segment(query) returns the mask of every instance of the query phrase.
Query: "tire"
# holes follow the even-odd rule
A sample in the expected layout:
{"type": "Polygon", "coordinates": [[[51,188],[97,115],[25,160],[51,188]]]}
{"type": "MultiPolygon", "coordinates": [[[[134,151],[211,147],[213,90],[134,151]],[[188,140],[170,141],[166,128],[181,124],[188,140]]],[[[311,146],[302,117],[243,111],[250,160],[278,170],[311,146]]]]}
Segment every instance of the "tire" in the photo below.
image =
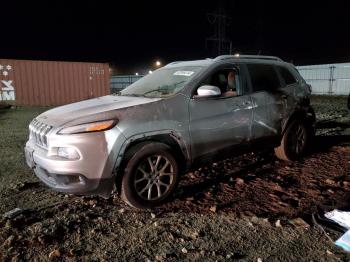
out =
{"type": "Polygon", "coordinates": [[[132,207],[143,209],[151,209],[164,203],[173,195],[178,183],[180,172],[179,164],[169,146],[158,142],[145,142],[135,146],[129,150],[126,155],[125,166],[121,183],[121,198],[132,207]]]}
{"type": "Polygon", "coordinates": [[[283,135],[280,146],[275,148],[275,154],[279,159],[287,161],[294,161],[300,159],[305,153],[312,137],[312,125],[305,120],[293,120],[287,128],[283,135]]]}

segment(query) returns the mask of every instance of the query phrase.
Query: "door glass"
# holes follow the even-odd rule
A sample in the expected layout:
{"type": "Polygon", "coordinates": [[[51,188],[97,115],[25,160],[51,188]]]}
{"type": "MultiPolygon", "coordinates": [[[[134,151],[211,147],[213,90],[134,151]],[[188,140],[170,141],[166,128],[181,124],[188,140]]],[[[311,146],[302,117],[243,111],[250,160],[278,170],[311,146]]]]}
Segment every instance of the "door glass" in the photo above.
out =
{"type": "Polygon", "coordinates": [[[280,67],[277,67],[284,81],[286,86],[289,85],[293,84],[297,82],[295,78],[289,71],[287,68],[279,66],[280,67]]]}
{"type": "Polygon", "coordinates": [[[281,87],[281,83],[280,82],[277,74],[273,66],[269,65],[261,64],[248,64],[247,66],[250,76],[252,84],[252,87],[254,92],[261,91],[272,91],[281,87]]]}
{"type": "Polygon", "coordinates": [[[218,87],[221,91],[222,97],[238,96],[243,94],[241,93],[243,93],[241,89],[240,80],[238,72],[238,70],[234,68],[224,68],[226,69],[221,69],[208,76],[199,86],[206,85],[210,85],[218,87]]]}

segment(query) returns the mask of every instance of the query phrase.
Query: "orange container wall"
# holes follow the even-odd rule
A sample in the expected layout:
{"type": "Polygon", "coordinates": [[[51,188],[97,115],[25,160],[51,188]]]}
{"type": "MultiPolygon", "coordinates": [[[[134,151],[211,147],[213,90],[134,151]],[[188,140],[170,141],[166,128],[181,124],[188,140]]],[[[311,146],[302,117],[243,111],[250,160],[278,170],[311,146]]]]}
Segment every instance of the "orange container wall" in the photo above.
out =
{"type": "Polygon", "coordinates": [[[53,61],[13,60],[7,59],[0,59],[0,101],[6,102],[17,105],[42,106],[53,106],[66,104],[110,94],[109,75],[109,65],[106,63],[65,62],[53,61]]]}

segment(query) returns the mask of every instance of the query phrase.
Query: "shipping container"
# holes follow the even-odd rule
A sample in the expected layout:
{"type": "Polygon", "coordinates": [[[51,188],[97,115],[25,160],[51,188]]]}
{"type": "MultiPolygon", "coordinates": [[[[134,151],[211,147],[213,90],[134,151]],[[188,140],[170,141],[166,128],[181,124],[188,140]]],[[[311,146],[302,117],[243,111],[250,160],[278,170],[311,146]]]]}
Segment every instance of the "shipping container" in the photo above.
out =
{"type": "Polygon", "coordinates": [[[109,78],[109,65],[106,63],[65,62],[55,61],[14,60],[4,59],[0,59],[0,101],[18,105],[41,106],[53,106],[66,104],[109,94],[110,93],[109,78]]]}
{"type": "Polygon", "coordinates": [[[298,66],[297,68],[300,73],[309,85],[310,83],[312,87],[312,93],[319,95],[348,95],[350,92],[350,63],[340,63],[336,64],[311,65],[303,66],[298,66]]]}

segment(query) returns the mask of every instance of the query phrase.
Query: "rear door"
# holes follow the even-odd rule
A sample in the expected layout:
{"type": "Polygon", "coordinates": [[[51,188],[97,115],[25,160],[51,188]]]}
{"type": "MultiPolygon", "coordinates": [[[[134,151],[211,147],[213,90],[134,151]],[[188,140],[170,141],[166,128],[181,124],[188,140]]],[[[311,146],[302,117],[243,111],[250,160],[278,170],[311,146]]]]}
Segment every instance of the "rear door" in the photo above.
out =
{"type": "Polygon", "coordinates": [[[284,115],[285,117],[292,112],[296,104],[294,93],[295,89],[299,84],[297,78],[291,73],[290,69],[284,66],[276,66],[276,68],[281,80],[281,87],[282,97],[284,100],[284,115]]]}
{"type": "Polygon", "coordinates": [[[274,66],[270,64],[256,63],[246,64],[250,77],[250,81],[252,92],[251,97],[254,109],[253,112],[252,135],[252,139],[256,139],[275,136],[279,135],[281,131],[282,121],[285,110],[285,98],[284,94],[281,90],[282,85],[281,80],[274,66]]]}

